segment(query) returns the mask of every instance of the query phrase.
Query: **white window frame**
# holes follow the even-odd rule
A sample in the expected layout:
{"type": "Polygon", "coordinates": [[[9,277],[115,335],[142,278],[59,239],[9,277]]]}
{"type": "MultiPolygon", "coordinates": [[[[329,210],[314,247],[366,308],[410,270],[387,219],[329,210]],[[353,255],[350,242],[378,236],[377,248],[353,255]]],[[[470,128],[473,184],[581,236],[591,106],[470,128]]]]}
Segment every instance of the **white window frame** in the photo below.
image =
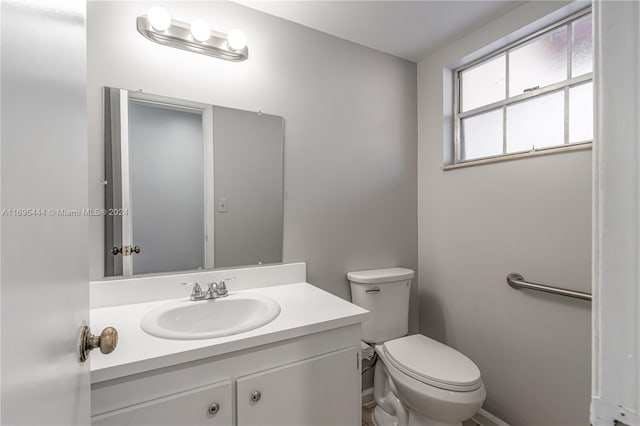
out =
{"type": "Polygon", "coordinates": [[[586,149],[592,149],[592,140],[569,143],[569,104],[570,88],[590,83],[593,79],[593,72],[571,78],[572,59],[571,54],[572,33],[573,29],[571,23],[591,13],[590,6],[544,28],[462,66],[453,71],[454,85],[453,98],[454,124],[453,155],[453,163],[444,165],[444,170],[509,160],[526,157],[586,149]],[[536,148],[526,151],[507,153],[507,107],[526,100],[559,91],[564,91],[564,144],[550,147],[536,148]],[[509,52],[563,26],[567,26],[567,73],[568,79],[545,86],[528,89],[520,95],[509,97],[509,52]],[[461,82],[461,73],[496,58],[504,53],[506,63],[505,86],[506,98],[465,112],[461,112],[462,99],[461,82]],[[503,153],[498,155],[466,160],[461,160],[461,123],[462,119],[480,114],[503,108],[503,153]]]}

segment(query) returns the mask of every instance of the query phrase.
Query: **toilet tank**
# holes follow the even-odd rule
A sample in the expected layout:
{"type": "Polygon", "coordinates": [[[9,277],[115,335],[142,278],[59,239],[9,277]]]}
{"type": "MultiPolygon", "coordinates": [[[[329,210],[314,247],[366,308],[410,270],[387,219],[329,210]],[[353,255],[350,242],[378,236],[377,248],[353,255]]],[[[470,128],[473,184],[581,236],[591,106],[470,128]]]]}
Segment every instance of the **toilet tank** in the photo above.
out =
{"type": "Polygon", "coordinates": [[[362,328],[363,340],[370,343],[380,343],[406,335],[408,331],[408,319],[410,288],[411,281],[414,276],[414,271],[406,268],[387,268],[381,269],[351,272],[347,274],[350,284],[353,303],[370,311],[371,315],[369,320],[362,322],[362,328]]]}

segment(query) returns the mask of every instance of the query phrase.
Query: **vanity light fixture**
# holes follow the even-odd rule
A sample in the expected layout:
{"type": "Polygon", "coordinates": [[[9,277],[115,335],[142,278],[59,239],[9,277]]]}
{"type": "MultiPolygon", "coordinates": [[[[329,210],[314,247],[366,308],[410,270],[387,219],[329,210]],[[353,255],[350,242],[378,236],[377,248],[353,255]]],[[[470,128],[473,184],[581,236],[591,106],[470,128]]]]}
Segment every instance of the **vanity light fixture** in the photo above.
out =
{"type": "Polygon", "coordinates": [[[172,18],[165,9],[155,6],[150,9],[147,14],[137,18],[137,30],[146,38],[157,43],[230,61],[242,61],[248,59],[247,37],[241,30],[235,29],[231,30],[228,35],[212,31],[208,23],[201,19],[196,19],[190,24],[172,18]]]}

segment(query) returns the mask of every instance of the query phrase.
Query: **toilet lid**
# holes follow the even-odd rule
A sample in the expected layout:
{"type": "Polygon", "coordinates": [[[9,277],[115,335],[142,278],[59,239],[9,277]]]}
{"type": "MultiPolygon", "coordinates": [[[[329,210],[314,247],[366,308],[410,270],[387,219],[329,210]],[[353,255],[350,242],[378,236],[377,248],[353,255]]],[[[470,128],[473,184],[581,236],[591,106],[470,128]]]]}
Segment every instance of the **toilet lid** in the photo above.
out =
{"type": "Polygon", "coordinates": [[[392,340],[384,343],[384,352],[388,359],[397,369],[419,381],[442,389],[458,391],[472,391],[478,389],[481,385],[481,378],[479,369],[469,358],[454,349],[423,335],[418,334],[392,340]]]}

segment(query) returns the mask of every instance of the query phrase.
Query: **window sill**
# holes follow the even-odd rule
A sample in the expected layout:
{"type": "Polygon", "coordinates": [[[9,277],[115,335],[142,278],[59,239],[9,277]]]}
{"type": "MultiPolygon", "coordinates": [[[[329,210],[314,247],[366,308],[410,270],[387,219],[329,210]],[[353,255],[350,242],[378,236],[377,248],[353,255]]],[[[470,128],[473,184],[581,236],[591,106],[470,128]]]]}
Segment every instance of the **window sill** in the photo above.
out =
{"type": "Polygon", "coordinates": [[[479,159],[466,161],[442,166],[441,169],[445,171],[488,164],[515,160],[532,157],[584,150],[592,149],[592,143],[590,140],[589,142],[579,143],[526,152],[517,153],[479,159]]]}

